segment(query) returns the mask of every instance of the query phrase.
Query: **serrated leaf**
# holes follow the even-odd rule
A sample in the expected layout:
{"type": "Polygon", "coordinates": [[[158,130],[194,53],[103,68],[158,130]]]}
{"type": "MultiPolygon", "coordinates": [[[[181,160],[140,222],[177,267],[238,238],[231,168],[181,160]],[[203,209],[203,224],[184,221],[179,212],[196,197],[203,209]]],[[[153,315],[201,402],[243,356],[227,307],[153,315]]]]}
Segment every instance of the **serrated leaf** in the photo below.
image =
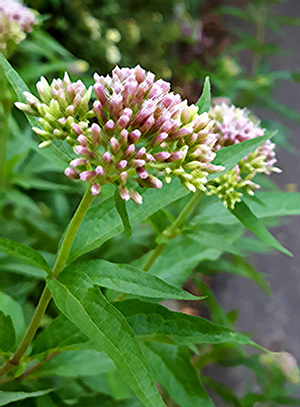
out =
{"type": "Polygon", "coordinates": [[[0,251],[1,251],[9,255],[20,259],[28,263],[40,268],[50,275],[51,274],[51,270],[47,262],[41,254],[35,250],[30,247],[2,237],[0,237],[0,251]]]}
{"type": "Polygon", "coordinates": [[[149,366],[134,334],[123,315],[111,304],[107,300],[98,288],[88,288],[89,286],[84,279],[73,278],[69,276],[68,286],[62,283],[59,276],[57,280],[52,280],[48,279],[48,285],[56,305],[64,315],[94,342],[99,351],[104,351],[112,360],[131,388],[140,400],[148,407],[163,407],[164,405],[156,389],[149,366]]]}
{"type": "Polygon", "coordinates": [[[35,397],[39,397],[49,393],[53,390],[51,389],[47,390],[43,390],[34,392],[20,392],[4,391],[0,391],[0,406],[2,406],[6,405],[10,403],[35,397]]]}
{"type": "Polygon", "coordinates": [[[197,300],[202,298],[197,297],[178,287],[169,284],[163,280],[136,267],[125,264],[118,264],[99,259],[82,262],[74,263],[65,269],[61,274],[60,280],[67,283],[69,276],[84,276],[86,280],[90,280],[91,285],[97,285],[115,290],[120,292],[153,298],[188,300],[197,300]]]}
{"type": "Polygon", "coordinates": [[[198,101],[197,100],[196,105],[198,108],[198,114],[201,114],[209,111],[211,104],[211,87],[209,78],[208,75],[205,79],[203,89],[202,94],[198,101]]]}
{"type": "Polygon", "coordinates": [[[16,335],[18,341],[21,338],[24,332],[25,326],[25,322],[22,307],[11,297],[5,293],[4,292],[0,292],[0,311],[2,311],[5,315],[9,315],[11,317],[16,335]]]}
{"type": "Polygon", "coordinates": [[[263,224],[259,218],[257,218],[244,201],[236,203],[234,209],[229,210],[246,228],[255,234],[260,238],[267,244],[284,253],[290,256],[293,256],[292,253],[282,246],[268,231],[263,224]]]}
{"type": "Polygon", "coordinates": [[[0,349],[5,352],[7,352],[14,346],[16,341],[16,337],[14,328],[11,316],[9,315],[5,315],[2,310],[1,312],[0,310],[0,349]]]}
{"type": "Polygon", "coordinates": [[[147,343],[147,347],[150,351],[149,359],[151,367],[153,371],[155,379],[163,386],[164,386],[176,404],[177,404],[181,407],[213,407],[214,404],[203,387],[199,380],[195,369],[190,360],[189,350],[185,347],[178,348],[177,346],[162,344],[147,343]]]}
{"type": "MultiPolygon", "coordinates": [[[[87,213],[80,227],[72,247],[68,263],[70,263],[83,254],[101,246],[106,241],[122,232],[123,226],[114,204],[114,197],[111,197],[103,202],[90,208],[87,213]]],[[[164,185],[161,190],[151,189],[143,189],[139,191],[143,196],[144,204],[138,205],[133,201],[128,202],[127,208],[131,225],[135,225],[149,217],[149,216],[170,203],[188,194],[188,190],[182,186],[178,180],[173,180],[171,184],[164,185]]]]}
{"type": "Polygon", "coordinates": [[[123,224],[125,233],[128,239],[132,236],[132,230],[127,210],[125,201],[121,198],[119,191],[116,189],[114,195],[116,208],[119,214],[123,224]]]}
{"type": "Polygon", "coordinates": [[[233,331],[228,328],[214,324],[203,318],[192,316],[177,312],[171,311],[161,305],[152,303],[147,303],[137,300],[128,300],[115,303],[116,307],[126,316],[128,322],[141,340],[158,342],[181,345],[190,345],[204,343],[221,343],[232,342],[245,345],[250,345],[262,349],[262,348],[245,335],[233,331]]]}
{"type": "Polygon", "coordinates": [[[209,176],[208,179],[212,179],[216,178],[230,170],[231,170],[244,158],[249,154],[257,149],[261,145],[268,140],[270,140],[275,134],[275,132],[271,133],[267,132],[264,136],[258,137],[248,140],[226,147],[224,147],[216,152],[216,156],[212,163],[215,165],[221,165],[225,167],[225,171],[218,172],[209,176]]]}
{"type": "MultiPolygon", "coordinates": [[[[24,82],[19,75],[5,58],[1,52],[0,54],[0,63],[8,80],[13,88],[16,94],[19,101],[26,104],[26,100],[23,94],[24,91],[31,92],[27,86],[24,82]]],[[[65,163],[69,163],[72,158],[72,155],[65,148],[61,140],[55,140],[49,148],[49,157],[51,157],[51,153],[56,155],[61,161],[65,163]]],[[[25,114],[26,117],[31,126],[41,128],[40,124],[37,118],[25,114]]]]}

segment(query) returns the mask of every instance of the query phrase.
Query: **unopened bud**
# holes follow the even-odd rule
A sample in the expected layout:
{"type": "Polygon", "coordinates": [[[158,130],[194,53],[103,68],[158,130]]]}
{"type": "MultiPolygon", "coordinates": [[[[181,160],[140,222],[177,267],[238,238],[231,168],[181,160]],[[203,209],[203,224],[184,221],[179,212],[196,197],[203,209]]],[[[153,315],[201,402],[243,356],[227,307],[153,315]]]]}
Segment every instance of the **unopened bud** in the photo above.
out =
{"type": "Polygon", "coordinates": [[[69,167],[67,168],[66,168],[64,172],[66,176],[72,179],[79,179],[79,175],[77,171],[74,169],[69,167]]]}
{"type": "Polygon", "coordinates": [[[92,140],[95,145],[99,145],[100,144],[100,140],[101,130],[99,126],[95,123],[93,123],[91,127],[91,134],[92,140]]]}
{"type": "Polygon", "coordinates": [[[80,175],[80,179],[83,181],[88,181],[92,179],[96,176],[96,172],[94,171],[83,171],[80,175]]]}
{"type": "Polygon", "coordinates": [[[143,202],[142,196],[138,193],[136,191],[130,190],[130,196],[132,200],[138,204],[142,204],[143,202]]]}
{"type": "Polygon", "coordinates": [[[92,184],[91,191],[92,195],[97,195],[99,194],[101,189],[99,184],[94,184],[93,186],[92,184]]]}

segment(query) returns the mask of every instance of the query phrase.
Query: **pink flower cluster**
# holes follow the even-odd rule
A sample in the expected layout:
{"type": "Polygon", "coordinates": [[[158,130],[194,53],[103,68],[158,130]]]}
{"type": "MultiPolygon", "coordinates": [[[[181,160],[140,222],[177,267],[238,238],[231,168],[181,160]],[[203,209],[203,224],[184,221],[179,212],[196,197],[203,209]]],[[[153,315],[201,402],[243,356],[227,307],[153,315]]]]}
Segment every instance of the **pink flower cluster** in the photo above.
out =
{"type": "Polygon", "coordinates": [[[170,84],[162,80],[155,81],[154,75],[138,66],[132,69],[115,67],[111,76],[102,77],[95,73],[94,92],[96,99],[91,110],[89,106],[92,88],[86,89],[80,80],[73,84],[66,73],[62,79],[54,79],[50,86],[43,77],[38,83],[37,87],[41,101],[30,93],[24,92],[27,104],[20,103],[16,105],[28,114],[38,116],[42,128],[32,128],[43,140],[41,147],[48,145],[55,139],[65,139],[79,157],[71,161],[65,173],[69,178],[90,182],[92,194],[98,194],[102,186],[108,183],[117,184],[121,197],[125,200],[133,199],[137,203],[142,203],[142,198],[132,187],[133,181],[142,187],[153,188],[161,188],[163,184],[158,175],[164,176],[166,182],[170,182],[172,177],[177,177],[188,188],[194,192],[198,189],[205,190],[206,176],[223,168],[210,164],[216,155],[212,150],[217,138],[211,131],[212,123],[207,114],[197,115],[198,108],[181,100],[180,96],[170,92],[170,84]]]}
{"type": "Polygon", "coordinates": [[[172,175],[178,177],[185,186],[194,191],[199,188],[205,189],[206,175],[221,169],[210,164],[215,155],[212,151],[212,147],[216,141],[216,136],[210,133],[211,126],[207,115],[197,115],[197,108],[181,101],[180,96],[170,92],[170,84],[162,80],[155,81],[154,74],[145,71],[139,66],[132,69],[115,67],[111,76],[102,77],[95,73],[95,80],[94,91],[97,98],[93,105],[93,111],[97,120],[88,131],[80,124],[71,126],[77,132],[79,145],[75,147],[75,152],[82,157],[72,161],[65,173],[70,177],[78,177],[82,180],[92,182],[92,193],[97,194],[104,183],[118,183],[121,197],[125,200],[132,199],[141,204],[141,197],[132,189],[127,186],[127,179],[135,180],[140,186],[151,188],[162,188],[162,181],[153,174],[164,174],[166,181],[170,182],[172,175]]]}
{"type": "MultiPolygon", "coordinates": [[[[262,173],[269,174],[272,172],[280,172],[281,170],[274,166],[277,160],[274,152],[275,144],[268,140],[254,151],[238,163],[238,165],[232,170],[212,181],[208,187],[208,194],[217,194],[223,201],[226,206],[233,208],[235,203],[240,200],[242,193],[237,190],[242,190],[247,193],[252,195],[254,190],[260,187],[252,181],[252,180],[257,173],[262,173]]],[[[214,148],[216,150],[235,144],[264,135],[266,129],[260,128],[260,121],[246,109],[241,109],[229,104],[228,100],[222,98],[213,100],[213,105],[209,112],[210,118],[215,121],[214,128],[214,132],[219,136],[214,148]]]]}
{"type": "Polygon", "coordinates": [[[37,23],[34,14],[25,6],[18,2],[11,0],[0,0],[0,49],[6,50],[11,46],[19,43],[25,38],[26,34],[32,31],[32,27],[37,23]]]}

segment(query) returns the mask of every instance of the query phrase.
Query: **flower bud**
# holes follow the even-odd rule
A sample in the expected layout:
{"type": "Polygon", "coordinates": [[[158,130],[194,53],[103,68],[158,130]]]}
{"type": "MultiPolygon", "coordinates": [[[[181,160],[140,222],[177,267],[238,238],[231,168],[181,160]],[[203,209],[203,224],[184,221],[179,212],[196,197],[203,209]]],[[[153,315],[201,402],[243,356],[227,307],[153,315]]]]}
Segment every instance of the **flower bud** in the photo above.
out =
{"type": "Polygon", "coordinates": [[[80,179],[83,181],[88,181],[94,178],[95,178],[96,174],[96,172],[94,171],[83,171],[80,175],[80,179]]]}
{"type": "Polygon", "coordinates": [[[64,172],[66,176],[72,179],[79,179],[79,173],[74,169],[69,167],[67,168],[66,168],[64,172]]]}
{"type": "Polygon", "coordinates": [[[91,191],[92,195],[98,195],[100,193],[101,189],[99,184],[93,184],[91,188],[91,191]]]}
{"type": "Polygon", "coordinates": [[[91,134],[92,140],[95,145],[99,145],[100,143],[101,134],[101,130],[99,126],[95,123],[93,123],[91,127],[91,134]]]}
{"type": "Polygon", "coordinates": [[[87,161],[89,160],[81,158],[78,158],[73,160],[70,162],[70,164],[73,168],[74,167],[85,165],[89,162],[87,161]]]}

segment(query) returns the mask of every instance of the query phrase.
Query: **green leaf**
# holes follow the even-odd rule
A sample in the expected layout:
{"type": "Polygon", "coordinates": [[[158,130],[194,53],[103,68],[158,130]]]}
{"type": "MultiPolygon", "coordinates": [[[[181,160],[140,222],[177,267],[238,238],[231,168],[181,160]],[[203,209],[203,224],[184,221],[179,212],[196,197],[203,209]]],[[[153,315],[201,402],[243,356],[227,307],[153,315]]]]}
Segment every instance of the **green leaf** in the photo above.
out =
{"type": "MultiPolygon", "coordinates": [[[[111,197],[103,202],[90,208],[87,213],[80,227],[72,247],[68,263],[70,263],[83,254],[101,246],[106,241],[122,232],[123,226],[114,204],[114,197],[111,197]]],[[[174,201],[188,194],[188,190],[182,186],[178,180],[174,180],[169,184],[164,185],[161,190],[145,188],[139,191],[143,196],[144,204],[138,205],[133,201],[128,202],[127,206],[130,222],[132,226],[137,224],[144,220],[157,211],[174,201]]]]}
{"type": "MultiPolygon", "coordinates": [[[[215,260],[222,254],[224,248],[216,246],[210,246],[199,241],[192,235],[180,235],[171,241],[157,259],[149,271],[150,274],[155,275],[173,285],[182,286],[184,282],[190,275],[192,271],[197,265],[201,261],[210,259],[215,260]]],[[[138,265],[141,266],[142,261],[144,264],[144,259],[138,260],[138,265]]]]}
{"type": "Polygon", "coordinates": [[[15,331],[17,339],[17,340],[21,339],[25,329],[25,322],[22,308],[21,307],[15,300],[5,293],[4,292],[0,292],[0,311],[2,311],[5,315],[9,315],[11,318],[15,331]]]}
{"type": "Polygon", "coordinates": [[[214,13],[219,14],[228,15],[251,22],[255,22],[257,20],[254,20],[252,16],[246,11],[238,7],[224,6],[220,7],[216,7],[218,8],[214,9],[214,13]]]}
{"type": "MultiPolygon", "coordinates": [[[[270,192],[257,192],[255,195],[258,199],[262,201],[264,205],[261,205],[256,202],[247,200],[247,203],[253,213],[259,218],[263,218],[294,215],[300,215],[300,192],[282,192],[272,191],[270,192]]],[[[219,199],[212,197],[208,197],[206,200],[207,204],[201,208],[201,212],[193,219],[193,223],[198,224],[207,224],[212,223],[232,225],[237,223],[237,219],[227,210],[219,199]]]]}
{"type": "MultiPolygon", "coordinates": [[[[5,58],[1,52],[0,54],[0,64],[2,67],[7,78],[14,90],[17,95],[18,100],[21,102],[26,103],[26,100],[23,94],[24,91],[31,92],[27,86],[18,74],[13,68],[10,64],[5,58]]],[[[55,154],[59,159],[65,163],[69,163],[72,158],[71,154],[65,148],[62,141],[57,140],[53,142],[49,148],[49,155],[51,158],[51,154],[55,154]]],[[[26,117],[31,126],[41,128],[40,124],[37,118],[25,114],[26,117]]]]}
{"type": "Polygon", "coordinates": [[[0,311],[0,348],[2,351],[7,352],[15,345],[16,339],[15,332],[11,316],[7,315],[4,314],[3,311],[0,311]]]}
{"type": "Polygon", "coordinates": [[[204,343],[221,343],[232,342],[245,345],[250,345],[260,349],[264,349],[243,334],[234,332],[228,328],[214,324],[203,318],[192,316],[177,312],[171,311],[161,305],[152,303],[147,303],[137,300],[126,300],[114,304],[126,317],[128,322],[141,340],[183,345],[190,345],[204,343]]]}
{"type": "Polygon", "coordinates": [[[289,16],[277,15],[272,17],[270,17],[281,24],[291,26],[300,27],[300,18],[296,16],[289,16]]]}
{"type": "Polygon", "coordinates": [[[111,359],[103,352],[99,352],[94,350],[82,350],[78,351],[68,351],[61,353],[45,364],[37,370],[33,377],[48,376],[76,377],[87,376],[94,376],[114,370],[115,366],[111,359]]]}
{"type": "Polygon", "coordinates": [[[2,237],[0,237],[0,251],[1,251],[9,255],[20,259],[24,261],[42,269],[51,275],[51,270],[47,262],[41,254],[32,248],[27,246],[2,237]]]}
{"type": "Polygon", "coordinates": [[[119,214],[123,224],[125,233],[128,239],[132,236],[132,230],[127,210],[125,201],[121,198],[119,191],[116,189],[114,195],[116,208],[119,214]]]}
{"type": "Polygon", "coordinates": [[[217,394],[227,403],[229,403],[235,407],[243,407],[243,406],[236,395],[235,394],[231,389],[222,383],[216,381],[206,376],[203,376],[203,380],[204,384],[205,384],[217,394]]]}
{"type": "Polygon", "coordinates": [[[269,140],[274,136],[276,132],[271,133],[267,132],[264,136],[255,138],[248,140],[242,142],[231,146],[225,147],[216,152],[216,156],[212,163],[215,165],[221,165],[226,168],[224,171],[218,172],[209,176],[208,179],[212,179],[216,178],[230,170],[234,168],[237,164],[240,161],[249,154],[257,149],[261,145],[268,140],[269,140]]]}
{"type": "Polygon", "coordinates": [[[51,321],[49,325],[41,332],[33,342],[33,348],[30,354],[30,357],[35,357],[36,355],[40,355],[46,353],[60,352],[70,350],[75,350],[79,348],[81,344],[83,344],[89,341],[89,339],[84,333],[79,330],[79,328],[70,321],[63,315],[59,315],[58,317],[51,321]]]}
{"type": "Polygon", "coordinates": [[[268,231],[263,224],[259,218],[257,218],[244,201],[235,204],[235,209],[229,210],[246,228],[255,234],[262,239],[265,243],[286,254],[290,256],[293,256],[291,252],[290,252],[279,243],[268,231]]]}
{"type": "Polygon", "coordinates": [[[28,399],[28,398],[39,397],[49,393],[53,390],[51,389],[47,390],[43,390],[34,392],[20,392],[4,391],[0,391],[0,406],[3,406],[16,401],[28,399]]]}
{"type": "Polygon", "coordinates": [[[282,192],[272,191],[270,192],[260,192],[254,195],[264,203],[264,207],[260,205],[255,202],[249,202],[249,205],[256,216],[260,218],[271,217],[296,215],[300,215],[300,192],[282,192]]]}
{"type": "Polygon", "coordinates": [[[209,78],[208,75],[205,79],[202,95],[196,103],[197,108],[198,106],[198,114],[201,114],[209,111],[211,104],[211,87],[209,78]]]}
{"type": "Polygon", "coordinates": [[[162,344],[147,343],[147,346],[150,350],[149,361],[154,374],[155,379],[163,386],[164,386],[176,404],[182,407],[213,407],[214,404],[203,387],[198,378],[196,370],[190,361],[189,348],[183,347],[178,348],[177,346],[162,344]]]}
{"type": "Polygon", "coordinates": [[[48,280],[48,285],[50,289],[56,305],[65,316],[93,341],[99,351],[104,351],[112,360],[131,388],[140,400],[148,407],[160,407],[164,406],[155,386],[150,369],[138,342],[134,334],[123,315],[112,305],[106,299],[98,288],[87,288],[86,280],[69,277],[68,286],[62,283],[59,276],[57,280],[48,280]]]}
{"type": "Polygon", "coordinates": [[[210,269],[214,271],[224,272],[228,272],[245,278],[253,280],[266,294],[271,294],[270,286],[266,280],[265,275],[255,269],[252,265],[245,261],[242,257],[238,256],[232,256],[230,261],[220,259],[215,262],[208,261],[201,264],[201,272],[205,273],[204,269],[210,269]]]}
{"type": "MultiPolygon", "coordinates": [[[[26,264],[19,262],[21,263],[14,261],[9,261],[1,262],[0,261],[1,270],[5,271],[9,271],[15,273],[21,274],[39,279],[44,279],[45,275],[44,271],[39,268],[26,264]]],[[[8,259],[7,257],[5,260],[8,259]]]]}
{"type": "Polygon", "coordinates": [[[125,264],[118,264],[99,259],[95,260],[91,260],[75,263],[65,269],[61,274],[60,280],[67,283],[69,276],[81,276],[91,281],[91,285],[97,285],[115,290],[120,292],[153,298],[188,300],[195,300],[202,299],[191,294],[179,287],[171,285],[157,277],[146,272],[136,267],[125,264]]]}

